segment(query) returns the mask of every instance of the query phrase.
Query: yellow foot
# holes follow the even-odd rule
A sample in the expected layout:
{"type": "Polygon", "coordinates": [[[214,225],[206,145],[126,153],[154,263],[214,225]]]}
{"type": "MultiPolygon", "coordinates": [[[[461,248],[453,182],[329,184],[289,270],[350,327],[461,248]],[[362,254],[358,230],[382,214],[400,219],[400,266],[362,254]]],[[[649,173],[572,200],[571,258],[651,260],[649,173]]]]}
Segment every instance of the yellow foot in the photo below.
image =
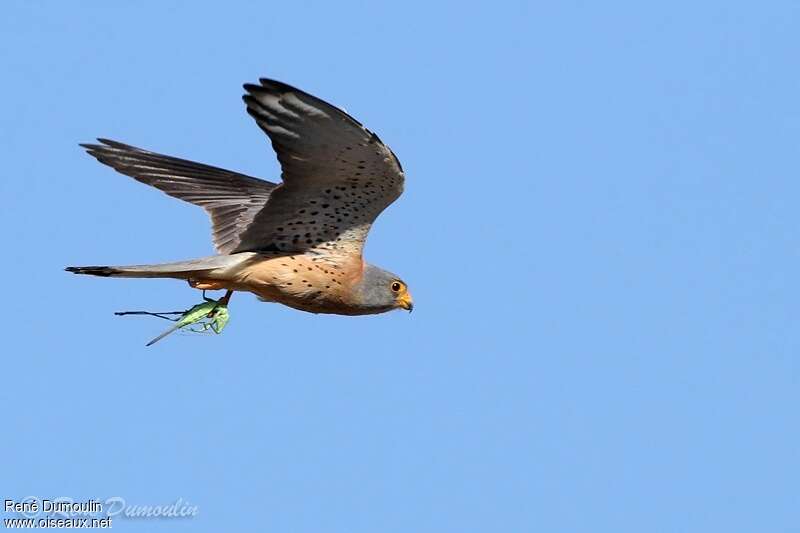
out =
{"type": "Polygon", "coordinates": [[[188,282],[190,286],[197,289],[206,290],[218,290],[226,288],[223,283],[219,281],[205,280],[201,280],[189,279],[188,282]]]}

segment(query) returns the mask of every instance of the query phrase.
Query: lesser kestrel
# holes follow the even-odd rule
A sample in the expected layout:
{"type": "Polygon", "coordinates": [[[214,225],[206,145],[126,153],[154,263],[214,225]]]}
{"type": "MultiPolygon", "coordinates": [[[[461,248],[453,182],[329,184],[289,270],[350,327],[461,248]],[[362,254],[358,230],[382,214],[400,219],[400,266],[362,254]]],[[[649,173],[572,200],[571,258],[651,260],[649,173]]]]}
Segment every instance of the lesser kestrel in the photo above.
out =
{"type": "Polygon", "coordinates": [[[99,144],[81,145],[95,158],[114,169],[174,197],[204,208],[211,218],[214,244],[219,255],[172,263],[148,265],[67,267],[67,271],[98,276],[183,279],[197,289],[222,289],[252,292],[264,301],[277,302],[306,312],[351,315],[376,314],[399,308],[411,311],[413,304],[406,285],[398,276],[364,261],[362,255],[365,239],[374,220],[403,191],[404,175],[399,160],[381,140],[344,111],[313,96],[278,81],[261,79],[259,84],[244,84],[247,111],[270,139],[282,169],[282,184],[274,183],[214,167],[151,152],[110,140],[99,139],[99,144]]]}

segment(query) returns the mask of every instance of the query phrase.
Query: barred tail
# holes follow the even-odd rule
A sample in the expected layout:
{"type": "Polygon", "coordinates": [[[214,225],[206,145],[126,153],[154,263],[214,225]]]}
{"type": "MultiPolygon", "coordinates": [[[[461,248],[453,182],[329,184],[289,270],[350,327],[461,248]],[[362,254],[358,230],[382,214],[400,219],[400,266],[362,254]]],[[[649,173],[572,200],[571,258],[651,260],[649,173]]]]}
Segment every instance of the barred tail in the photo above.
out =
{"type": "Polygon", "coordinates": [[[255,255],[250,252],[230,255],[220,255],[172,263],[145,265],[115,266],[76,266],[65,267],[66,271],[78,274],[106,277],[154,278],[172,278],[185,279],[195,276],[199,273],[208,273],[215,270],[223,270],[239,265],[255,255]]]}
{"type": "Polygon", "coordinates": [[[66,267],[65,270],[76,274],[82,274],[106,277],[114,275],[118,273],[118,270],[112,267],[106,266],[84,266],[82,267],[66,267]]]}

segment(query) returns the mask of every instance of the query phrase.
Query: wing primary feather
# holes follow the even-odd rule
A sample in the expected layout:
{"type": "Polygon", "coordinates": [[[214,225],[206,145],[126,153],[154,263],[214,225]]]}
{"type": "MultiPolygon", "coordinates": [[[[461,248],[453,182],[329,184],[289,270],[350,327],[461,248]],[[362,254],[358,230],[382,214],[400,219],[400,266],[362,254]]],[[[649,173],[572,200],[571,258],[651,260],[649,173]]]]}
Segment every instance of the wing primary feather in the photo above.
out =
{"type": "Polygon", "coordinates": [[[119,172],[160,190],[166,194],[204,208],[211,217],[214,243],[219,253],[224,254],[232,252],[240,243],[240,235],[252,222],[255,216],[267,202],[272,192],[278,185],[258,178],[187,160],[155,153],[116,141],[98,137],[99,144],[83,143],[82,147],[100,162],[110,166],[119,172]]]}

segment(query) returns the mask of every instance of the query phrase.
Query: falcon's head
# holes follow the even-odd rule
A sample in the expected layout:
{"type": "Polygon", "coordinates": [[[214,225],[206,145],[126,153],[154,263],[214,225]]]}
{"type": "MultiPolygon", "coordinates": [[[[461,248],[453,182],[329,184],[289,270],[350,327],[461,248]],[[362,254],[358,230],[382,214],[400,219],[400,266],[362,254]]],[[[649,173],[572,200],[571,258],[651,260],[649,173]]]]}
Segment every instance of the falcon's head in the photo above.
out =
{"type": "Polygon", "coordinates": [[[365,264],[362,278],[355,286],[355,293],[357,300],[356,305],[362,309],[365,314],[381,313],[395,309],[403,309],[410,312],[413,308],[413,301],[406,284],[395,274],[369,264],[365,264]]]}

